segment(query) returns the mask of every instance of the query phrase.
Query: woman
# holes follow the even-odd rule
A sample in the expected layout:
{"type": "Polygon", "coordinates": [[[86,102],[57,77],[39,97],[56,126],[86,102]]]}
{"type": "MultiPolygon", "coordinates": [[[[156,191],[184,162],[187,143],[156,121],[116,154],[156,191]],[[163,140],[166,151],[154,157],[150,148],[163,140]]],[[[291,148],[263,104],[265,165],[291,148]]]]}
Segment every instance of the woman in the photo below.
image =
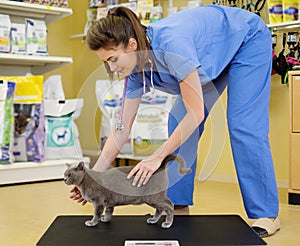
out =
{"type": "MultiPolygon", "coordinates": [[[[127,140],[141,99],[145,92],[151,90],[150,97],[155,96],[153,90],[161,90],[178,95],[169,117],[169,138],[154,154],[139,162],[128,176],[133,179],[133,185],[145,185],[167,155],[175,151],[179,153],[193,170],[193,175],[177,176],[176,165],[170,165],[168,172],[171,185],[167,194],[177,208],[192,205],[193,192],[198,142],[203,131],[204,122],[210,110],[223,91],[228,85],[228,99],[227,118],[233,155],[246,212],[249,218],[258,220],[252,226],[261,236],[270,236],[280,229],[278,214],[278,194],[268,136],[269,130],[268,112],[270,92],[270,78],[272,66],[272,58],[271,54],[272,44],[270,32],[261,19],[256,15],[241,9],[214,5],[204,7],[183,11],[151,24],[146,28],[142,26],[134,13],[127,8],[119,7],[110,10],[106,18],[99,19],[88,31],[87,42],[90,49],[94,50],[105,64],[110,75],[117,73],[125,77],[126,98],[123,105],[119,125],[110,135],[100,156],[93,169],[99,171],[107,170],[127,140]]],[[[83,201],[75,187],[71,196],[74,200],[83,201]]]]}

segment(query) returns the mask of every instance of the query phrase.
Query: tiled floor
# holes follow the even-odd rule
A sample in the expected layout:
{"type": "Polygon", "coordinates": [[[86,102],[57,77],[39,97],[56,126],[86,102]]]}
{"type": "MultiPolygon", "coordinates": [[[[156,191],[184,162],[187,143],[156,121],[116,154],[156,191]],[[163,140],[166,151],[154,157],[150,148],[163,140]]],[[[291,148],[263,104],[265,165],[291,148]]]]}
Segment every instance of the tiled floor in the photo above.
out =
{"type": "MultiPolygon", "coordinates": [[[[93,210],[92,205],[88,204],[83,207],[69,199],[69,191],[71,187],[66,186],[62,181],[51,182],[21,185],[0,187],[0,246],[28,246],[35,245],[57,215],[91,215],[93,210]]],[[[248,220],[244,211],[239,190],[237,184],[222,183],[207,181],[205,182],[196,182],[195,193],[195,205],[190,208],[191,214],[238,214],[246,221],[251,224],[252,220],[248,220]]],[[[292,206],[287,204],[287,189],[280,189],[280,216],[282,227],[280,231],[275,235],[265,239],[268,245],[277,246],[295,246],[300,245],[300,206],[292,206]]],[[[116,208],[115,214],[138,215],[143,215],[147,213],[152,213],[153,209],[144,204],[140,206],[126,206],[116,208]]]]}

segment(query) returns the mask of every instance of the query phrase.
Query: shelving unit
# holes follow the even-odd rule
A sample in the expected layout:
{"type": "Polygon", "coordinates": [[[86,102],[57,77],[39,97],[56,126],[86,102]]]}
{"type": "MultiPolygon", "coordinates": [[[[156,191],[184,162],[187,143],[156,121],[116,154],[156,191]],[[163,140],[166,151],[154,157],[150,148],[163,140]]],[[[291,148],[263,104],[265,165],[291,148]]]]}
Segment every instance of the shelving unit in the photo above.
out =
{"type": "Polygon", "coordinates": [[[88,167],[91,158],[85,157],[81,159],[69,159],[53,160],[49,160],[42,162],[38,163],[34,162],[17,162],[12,164],[8,164],[0,165],[0,185],[7,185],[32,182],[62,179],[66,168],[66,164],[76,164],[83,160],[88,167]]]}
{"type": "MultiPolygon", "coordinates": [[[[50,180],[55,179],[62,179],[64,172],[66,169],[66,163],[73,164],[83,160],[88,166],[90,159],[86,157],[80,159],[76,158],[70,159],[48,160],[40,163],[30,162],[17,162],[9,164],[0,165],[0,185],[50,180]]],[[[33,74],[40,75],[64,65],[73,63],[72,57],[42,56],[18,55],[0,53],[0,72],[2,76],[20,75],[24,75],[29,72],[33,74]]],[[[11,21],[15,23],[24,23],[24,19],[28,18],[44,20],[48,24],[72,14],[72,9],[66,8],[55,7],[12,1],[0,0],[0,13],[10,15],[11,21]]]]}
{"type": "Polygon", "coordinates": [[[19,19],[29,17],[35,19],[41,19],[45,21],[46,23],[50,23],[65,17],[72,14],[72,10],[73,9],[48,6],[20,2],[4,0],[0,0],[0,13],[9,15],[13,18],[15,18],[19,19]]]}
{"type": "Polygon", "coordinates": [[[285,29],[292,28],[296,28],[300,26],[300,20],[295,20],[297,21],[285,22],[273,24],[268,24],[267,26],[270,28],[285,29]]]}
{"type": "MultiPolygon", "coordinates": [[[[22,55],[17,55],[0,53],[0,67],[1,75],[23,75],[30,71],[33,74],[42,74],[57,68],[61,66],[73,63],[73,59],[69,57],[42,56],[22,55]]],[[[68,16],[72,14],[72,9],[47,6],[40,5],[13,1],[1,0],[0,3],[0,13],[10,15],[11,21],[17,23],[24,23],[24,20],[26,17],[43,20],[48,24],[52,22],[68,16]]]]}

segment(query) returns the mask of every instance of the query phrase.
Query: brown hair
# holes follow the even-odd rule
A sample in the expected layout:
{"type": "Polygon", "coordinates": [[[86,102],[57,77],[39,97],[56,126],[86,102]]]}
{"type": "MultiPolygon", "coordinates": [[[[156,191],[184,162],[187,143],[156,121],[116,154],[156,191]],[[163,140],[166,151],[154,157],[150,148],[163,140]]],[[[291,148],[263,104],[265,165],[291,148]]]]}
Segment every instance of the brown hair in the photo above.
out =
{"type": "MultiPolygon", "coordinates": [[[[147,40],[146,33],[146,27],[141,24],[140,21],[134,12],[129,9],[125,7],[119,6],[121,7],[116,7],[109,10],[107,16],[96,21],[89,29],[87,33],[87,44],[90,49],[96,51],[101,48],[106,49],[112,49],[121,45],[127,47],[130,38],[136,39],[137,43],[137,63],[140,72],[148,61],[148,52],[144,52],[150,49],[150,46],[147,40]]],[[[105,64],[108,71],[111,74],[109,67],[105,64]]]]}

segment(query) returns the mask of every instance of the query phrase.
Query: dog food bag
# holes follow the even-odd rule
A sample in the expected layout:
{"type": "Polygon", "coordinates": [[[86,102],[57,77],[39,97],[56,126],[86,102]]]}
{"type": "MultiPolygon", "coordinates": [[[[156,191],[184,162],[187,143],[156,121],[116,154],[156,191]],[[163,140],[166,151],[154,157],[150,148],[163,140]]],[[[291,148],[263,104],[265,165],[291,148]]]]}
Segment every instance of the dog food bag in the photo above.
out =
{"type": "Polygon", "coordinates": [[[299,8],[299,0],[283,0],[283,21],[285,22],[289,22],[298,20],[299,8]]]}
{"type": "Polygon", "coordinates": [[[0,52],[5,53],[10,53],[10,35],[11,23],[9,15],[1,14],[0,15],[0,52]]]}
{"type": "Polygon", "coordinates": [[[83,99],[54,100],[49,100],[45,99],[45,132],[46,136],[45,143],[45,159],[49,160],[51,159],[74,158],[79,159],[83,157],[82,151],[79,139],[79,132],[74,120],[80,116],[83,105],[83,99]]]}
{"type": "Polygon", "coordinates": [[[25,37],[25,24],[12,23],[11,26],[11,53],[14,54],[26,54],[25,37]]]}
{"type": "Polygon", "coordinates": [[[8,164],[14,161],[12,150],[13,144],[13,114],[13,100],[15,88],[15,83],[4,81],[6,80],[0,80],[0,164],[8,164]]]}
{"type": "Polygon", "coordinates": [[[43,98],[43,76],[14,76],[6,77],[7,80],[15,82],[16,86],[14,98],[14,140],[13,153],[15,161],[26,162],[40,162],[44,160],[43,146],[44,144],[44,110],[42,98],[43,98]]]}
{"type": "Polygon", "coordinates": [[[281,0],[268,0],[268,5],[269,23],[271,24],[275,24],[283,22],[283,7],[282,5],[283,1],[281,0]]]}
{"type": "Polygon", "coordinates": [[[26,19],[25,21],[26,27],[26,54],[29,55],[48,55],[47,38],[47,27],[45,21],[39,20],[30,19],[26,19]]]}
{"type": "MultiPolygon", "coordinates": [[[[100,109],[102,114],[101,120],[100,135],[100,151],[102,150],[105,144],[107,139],[111,132],[115,127],[119,120],[121,108],[124,84],[124,80],[116,81],[112,82],[112,83],[108,80],[96,80],[96,96],[98,103],[100,109]]],[[[131,137],[124,145],[120,152],[121,154],[126,155],[132,155],[131,137]]]]}

